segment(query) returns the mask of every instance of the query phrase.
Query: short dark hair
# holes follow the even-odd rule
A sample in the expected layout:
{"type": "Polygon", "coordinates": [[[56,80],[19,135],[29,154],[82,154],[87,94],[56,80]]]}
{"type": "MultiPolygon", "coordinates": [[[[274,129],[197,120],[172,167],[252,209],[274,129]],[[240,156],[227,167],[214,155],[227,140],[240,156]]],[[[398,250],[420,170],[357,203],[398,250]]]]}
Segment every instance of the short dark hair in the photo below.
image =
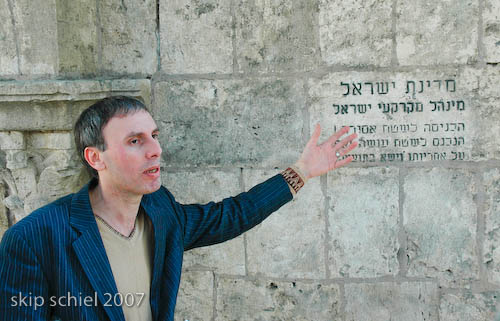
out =
{"type": "Polygon", "coordinates": [[[90,166],[85,159],[84,153],[85,147],[95,147],[102,151],[106,150],[106,146],[102,132],[104,127],[112,117],[119,115],[125,115],[142,110],[149,112],[146,106],[140,100],[127,96],[116,96],[103,99],[95,103],[83,111],[76,122],[74,128],[74,135],[77,152],[81,160],[91,176],[98,178],[98,174],[96,170],[90,166]]]}

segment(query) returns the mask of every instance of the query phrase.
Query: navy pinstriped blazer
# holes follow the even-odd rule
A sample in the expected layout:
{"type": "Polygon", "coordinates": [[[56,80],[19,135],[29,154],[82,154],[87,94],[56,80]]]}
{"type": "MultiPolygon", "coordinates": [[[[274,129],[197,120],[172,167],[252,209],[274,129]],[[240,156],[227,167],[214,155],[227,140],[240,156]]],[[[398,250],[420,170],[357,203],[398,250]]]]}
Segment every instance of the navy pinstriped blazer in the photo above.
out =
{"type": "MultiPolygon", "coordinates": [[[[125,320],[121,307],[112,302],[117,289],[109,262],[91,209],[88,192],[91,182],[75,194],[71,194],[35,211],[6,231],[0,245],[0,320],[49,320],[55,317],[65,320],[125,320]]],[[[150,298],[153,320],[173,320],[175,304],[180,280],[183,252],[193,248],[222,242],[238,235],[258,224],[270,214],[292,199],[289,187],[281,175],[277,175],[246,192],[220,202],[201,205],[182,205],[176,202],[171,193],[164,187],[153,193],[143,196],[141,204],[154,226],[154,259],[150,298]]]]}

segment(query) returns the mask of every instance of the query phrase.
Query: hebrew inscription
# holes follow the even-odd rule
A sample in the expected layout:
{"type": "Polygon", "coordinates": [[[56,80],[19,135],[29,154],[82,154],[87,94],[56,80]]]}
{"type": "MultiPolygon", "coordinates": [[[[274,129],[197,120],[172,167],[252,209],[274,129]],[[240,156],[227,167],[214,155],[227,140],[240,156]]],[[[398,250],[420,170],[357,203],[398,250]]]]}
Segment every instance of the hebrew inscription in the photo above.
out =
{"type": "Polygon", "coordinates": [[[311,118],[313,122],[327,120],[327,128],[336,131],[344,126],[348,126],[359,135],[359,146],[353,154],[354,162],[406,162],[429,161],[462,161],[471,159],[470,106],[470,95],[461,92],[458,80],[452,77],[419,79],[403,79],[396,77],[381,78],[374,81],[354,80],[344,74],[342,78],[331,79],[325,83],[313,84],[310,92],[313,102],[311,118]]]}

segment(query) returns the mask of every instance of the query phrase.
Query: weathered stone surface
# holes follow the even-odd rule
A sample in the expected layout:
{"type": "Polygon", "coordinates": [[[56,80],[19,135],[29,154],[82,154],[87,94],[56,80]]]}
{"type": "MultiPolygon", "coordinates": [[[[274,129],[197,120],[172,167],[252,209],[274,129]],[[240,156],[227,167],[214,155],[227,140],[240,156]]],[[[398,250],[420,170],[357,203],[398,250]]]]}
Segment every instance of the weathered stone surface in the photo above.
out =
{"type": "MultiPolygon", "coordinates": [[[[309,181],[300,191],[297,197],[289,204],[274,213],[263,222],[247,233],[248,272],[252,274],[261,274],[272,277],[307,278],[325,278],[325,202],[319,179],[314,179],[309,181]]],[[[276,174],[278,170],[270,171],[244,170],[244,180],[246,189],[249,189],[255,185],[276,174]]]]}
{"type": "Polygon", "coordinates": [[[19,169],[12,169],[11,172],[13,178],[14,178],[17,191],[17,196],[24,200],[28,195],[37,193],[36,178],[36,169],[32,166],[28,167],[19,169]]]}
{"type": "Polygon", "coordinates": [[[483,254],[483,262],[486,264],[488,281],[495,284],[500,285],[500,201],[500,169],[496,168],[487,171],[483,174],[483,178],[485,187],[485,192],[486,198],[484,211],[485,219],[485,236],[483,254]]]}
{"type": "Polygon", "coordinates": [[[39,208],[48,204],[51,200],[41,195],[37,194],[32,194],[27,197],[27,198],[23,200],[24,207],[23,208],[23,212],[19,212],[15,213],[15,221],[17,222],[28,215],[35,210],[39,208]]]}
{"type": "Polygon", "coordinates": [[[20,68],[21,74],[28,75],[48,75],[56,74],[58,70],[58,54],[57,31],[56,4],[56,0],[49,0],[41,2],[35,2],[28,0],[17,0],[12,2],[12,6],[19,50],[20,68]]]}
{"type": "Polygon", "coordinates": [[[28,144],[29,148],[40,149],[70,149],[74,147],[74,140],[70,132],[55,132],[51,133],[34,133],[28,136],[28,144]]]}
{"type": "Polygon", "coordinates": [[[27,152],[24,150],[7,150],[6,153],[6,168],[13,170],[16,169],[24,168],[27,166],[28,158],[27,152]]]}
{"type": "Polygon", "coordinates": [[[24,202],[16,195],[10,195],[4,199],[3,203],[5,206],[9,211],[9,217],[12,219],[11,224],[13,224],[20,220],[22,218],[26,216],[26,215],[24,211],[24,202]]]}
{"type": "Polygon", "coordinates": [[[319,10],[319,30],[322,59],[328,64],[357,65],[369,65],[386,66],[390,65],[392,56],[391,1],[377,1],[373,0],[367,1],[354,0],[344,1],[320,0],[319,10]]]}
{"type": "Polygon", "coordinates": [[[500,91],[497,89],[500,82],[500,67],[496,66],[488,66],[483,69],[479,70],[476,77],[470,77],[471,80],[478,79],[478,91],[479,99],[476,100],[476,106],[474,112],[475,116],[471,125],[476,128],[481,128],[481,132],[473,137],[472,146],[472,152],[477,159],[500,159],[500,144],[498,132],[500,132],[500,115],[497,110],[500,103],[500,91]]]}
{"type": "Polygon", "coordinates": [[[221,1],[209,0],[201,2],[196,0],[191,0],[187,2],[160,0],[160,27],[161,61],[162,68],[165,72],[178,74],[193,73],[232,73],[233,58],[232,35],[231,3],[227,0],[221,1]]]}
{"type": "Polygon", "coordinates": [[[6,190],[4,185],[3,182],[0,182],[0,240],[7,229],[9,227],[7,213],[7,209],[4,204],[5,194],[6,196],[6,190]]]}
{"type": "Polygon", "coordinates": [[[441,304],[439,309],[440,319],[442,321],[454,321],[458,320],[477,321],[482,321],[491,320],[495,317],[499,301],[500,292],[471,293],[470,291],[465,291],[467,292],[456,294],[446,294],[441,299],[441,304]]]}
{"type": "Polygon", "coordinates": [[[16,39],[14,31],[13,19],[11,11],[9,7],[9,0],[0,0],[0,48],[3,48],[0,52],[0,77],[5,76],[14,75],[19,73],[18,57],[16,49],[16,39]]]}
{"type": "MultiPolygon", "coordinates": [[[[7,150],[7,169],[0,171],[0,182],[4,180],[8,187],[9,194],[5,201],[5,206],[10,209],[11,216],[16,222],[38,208],[52,201],[69,193],[76,192],[90,179],[77,158],[76,152],[72,149],[68,150],[62,150],[46,149],[36,150],[31,148],[27,150],[7,150]]],[[[38,133],[33,133],[30,135],[35,135],[38,133]]]]}
{"type": "MultiPolygon", "coordinates": [[[[64,150],[51,150],[45,151],[45,155],[38,155],[39,158],[42,159],[39,164],[36,164],[39,172],[42,172],[46,167],[52,167],[57,170],[79,169],[83,166],[78,156],[75,148],[64,150]]],[[[41,150],[37,152],[42,152],[41,150]]]]}
{"type": "Polygon", "coordinates": [[[397,275],[399,268],[397,254],[399,247],[398,238],[399,206],[398,169],[382,168],[352,169],[347,168],[338,170],[328,174],[327,193],[329,200],[328,216],[330,236],[328,263],[332,277],[376,277],[386,275],[397,275]]]}
{"type": "Polygon", "coordinates": [[[217,320],[293,320],[299,321],[314,320],[324,320],[333,321],[342,320],[340,309],[341,297],[338,285],[313,283],[271,281],[257,280],[253,281],[234,279],[221,279],[217,281],[217,320]]]}
{"type": "Polygon", "coordinates": [[[258,2],[241,0],[236,2],[235,11],[236,40],[235,40],[237,67],[239,72],[269,72],[292,71],[305,71],[314,69],[319,65],[320,57],[319,46],[317,34],[317,17],[318,5],[316,1],[262,1],[258,2]]]}
{"type": "MultiPolygon", "coordinates": [[[[215,170],[206,170],[194,172],[168,172],[162,175],[163,184],[170,190],[178,202],[186,204],[194,203],[203,204],[212,201],[219,201],[227,197],[237,195],[241,190],[239,184],[239,178],[240,174],[238,170],[225,171],[215,170]]],[[[187,268],[194,267],[200,267],[213,269],[218,273],[241,275],[245,275],[245,256],[244,241],[242,235],[232,240],[223,243],[202,248],[195,249],[185,252],[184,256],[183,267],[187,268]]]]}
{"type": "Polygon", "coordinates": [[[472,160],[477,161],[495,158],[500,154],[500,135],[488,135],[490,130],[499,126],[494,120],[498,118],[488,106],[482,107],[482,102],[477,99],[480,71],[469,68],[463,70],[394,72],[347,72],[331,73],[319,79],[310,79],[309,84],[311,132],[316,122],[320,122],[324,130],[322,138],[346,125],[359,134],[359,146],[353,155],[355,162],[412,162],[445,160],[450,161],[472,160]],[[491,126],[483,126],[484,118],[492,113],[491,126]],[[487,146],[475,143],[485,137],[490,138],[487,146]]]}
{"type": "Polygon", "coordinates": [[[498,89],[498,85],[500,82],[500,66],[488,66],[481,70],[479,77],[479,93],[480,97],[487,99],[488,98],[500,98],[500,92],[498,89]]]}
{"type": "Polygon", "coordinates": [[[5,150],[20,150],[25,148],[25,142],[23,133],[18,131],[12,131],[10,132],[0,132],[0,149],[5,150]]]}
{"type": "Polygon", "coordinates": [[[303,128],[302,109],[305,103],[301,81],[271,78],[262,80],[193,80],[160,82],[155,87],[155,99],[154,114],[162,133],[161,140],[167,151],[164,155],[164,159],[169,166],[227,165],[236,166],[257,164],[261,166],[278,166],[295,162],[302,148],[301,137],[303,128]]]}
{"type": "Polygon", "coordinates": [[[183,321],[187,320],[192,321],[197,321],[212,320],[213,313],[214,289],[213,291],[214,281],[214,277],[212,272],[204,271],[183,271],[181,278],[181,284],[179,290],[175,311],[175,316],[174,320],[179,321],[183,321]]]}
{"type": "Polygon", "coordinates": [[[478,279],[478,266],[475,242],[476,236],[476,222],[477,208],[474,200],[476,189],[471,173],[465,170],[432,168],[434,169],[410,169],[404,183],[404,202],[403,206],[404,226],[407,238],[408,276],[429,277],[436,277],[442,285],[457,287],[478,279]]]}
{"type": "Polygon", "coordinates": [[[500,98],[492,98],[490,99],[482,99],[477,102],[476,116],[472,124],[475,128],[479,128],[482,130],[472,139],[472,153],[473,157],[479,160],[486,160],[491,159],[500,160],[500,135],[497,134],[500,132],[500,113],[498,113],[498,106],[500,106],[500,98]]]}
{"type": "Polygon", "coordinates": [[[95,75],[98,70],[98,47],[96,5],[96,0],[80,0],[76,2],[71,2],[63,0],[56,0],[57,6],[57,40],[59,52],[59,72],[72,75],[95,75]]]}
{"type": "Polygon", "coordinates": [[[454,321],[458,320],[477,321],[481,321],[494,320],[499,302],[500,292],[471,293],[470,291],[465,291],[467,292],[456,294],[446,294],[441,298],[440,311],[440,321],[454,321]]]}
{"type": "MultiPolygon", "coordinates": [[[[146,0],[139,2],[131,0],[112,0],[98,2],[100,6],[100,20],[102,27],[102,69],[106,72],[122,74],[129,74],[134,73],[151,75],[157,70],[157,43],[155,30],[156,28],[156,0],[146,0]]],[[[168,10],[163,6],[164,10],[168,10]]]]}
{"type": "Polygon", "coordinates": [[[485,49],[485,60],[490,63],[500,63],[500,2],[493,0],[485,0],[484,4],[483,13],[483,17],[484,33],[483,42],[485,49]]]}
{"type": "Polygon", "coordinates": [[[431,2],[420,0],[409,3],[403,0],[398,0],[397,4],[396,47],[399,63],[403,65],[426,65],[456,63],[472,63],[477,60],[478,18],[478,1],[473,0],[455,1],[435,1],[431,2]]]}
{"type": "Polygon", "coordinates": [[[104,98],[113,95],[126,95],[134,97],[141,97],[149,106],[150,86],[150,79],[119,79],[97,80],[64,80],[30,81],[23,82],[14,81],[0,82],[0,102],[45,102],[95,100],[104,98]]]}
{"type": "Polygon", "coordinates": [[[72,130],[74,123],[82,111],[97,100],[113,95],[127,95],[143,99],[148,106],[150,102],[150,81],[146,79],[136,80],[110,80],[98,81],[92,80],[70,81],[44,81],[22,82],[6,82],[0,83],[0,131],[17,130],[26,130],[33,131],[46,130],[50,131],[61,130],[72,130]]]}
{"type": "Polygon", "coordinates": [[[69,193],[77,191],[81,186],[81,168],[67,169],[58,169],[53,166],[49,166],[41,172],[37,185],[40,196],[51,201],[53,201],[69,193]]]}
{"type": "Polygon", "coordinates": [[[346,284],[345,289],[346,305],[345,309],[346,315],[345,321],[372,321],[376,320],[407,321],[417,321],[438,320],[438,293],[436,284],[428,282],[419,282],[412,283],[408,282],[396,283],[383,282],[372,284],[346,284]]]}
{"type": "Polygon", "coordinates": [[[84,102],[64,102],[42,103],[33,102],[33,103],[24,102],[20,103],[0,103],[0,116],[1,130],[16,130],[20,131],[31,130],[71,130],[75,121],[80,113],[92,103],[84,100],[84,102]],[[30,115],[30,117],[25,117],[25,115],[30,115]]]}

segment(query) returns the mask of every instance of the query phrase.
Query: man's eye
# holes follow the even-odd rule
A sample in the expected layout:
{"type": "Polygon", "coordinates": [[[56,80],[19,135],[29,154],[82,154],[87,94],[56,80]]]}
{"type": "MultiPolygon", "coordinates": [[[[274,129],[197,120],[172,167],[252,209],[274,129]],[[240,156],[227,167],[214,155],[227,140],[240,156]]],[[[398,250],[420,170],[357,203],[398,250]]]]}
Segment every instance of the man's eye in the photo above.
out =
{"type": "Polygon", "coordinates": [[[129,142],[132,144],[136,144],[140,141],[138,139],[134,139],[129,142]]]}
{"type": "Polygon", "coordinates": [[[152,134],[152,136],[154,139],[158,139],[159,138],[159,134],[152,134]]]}

